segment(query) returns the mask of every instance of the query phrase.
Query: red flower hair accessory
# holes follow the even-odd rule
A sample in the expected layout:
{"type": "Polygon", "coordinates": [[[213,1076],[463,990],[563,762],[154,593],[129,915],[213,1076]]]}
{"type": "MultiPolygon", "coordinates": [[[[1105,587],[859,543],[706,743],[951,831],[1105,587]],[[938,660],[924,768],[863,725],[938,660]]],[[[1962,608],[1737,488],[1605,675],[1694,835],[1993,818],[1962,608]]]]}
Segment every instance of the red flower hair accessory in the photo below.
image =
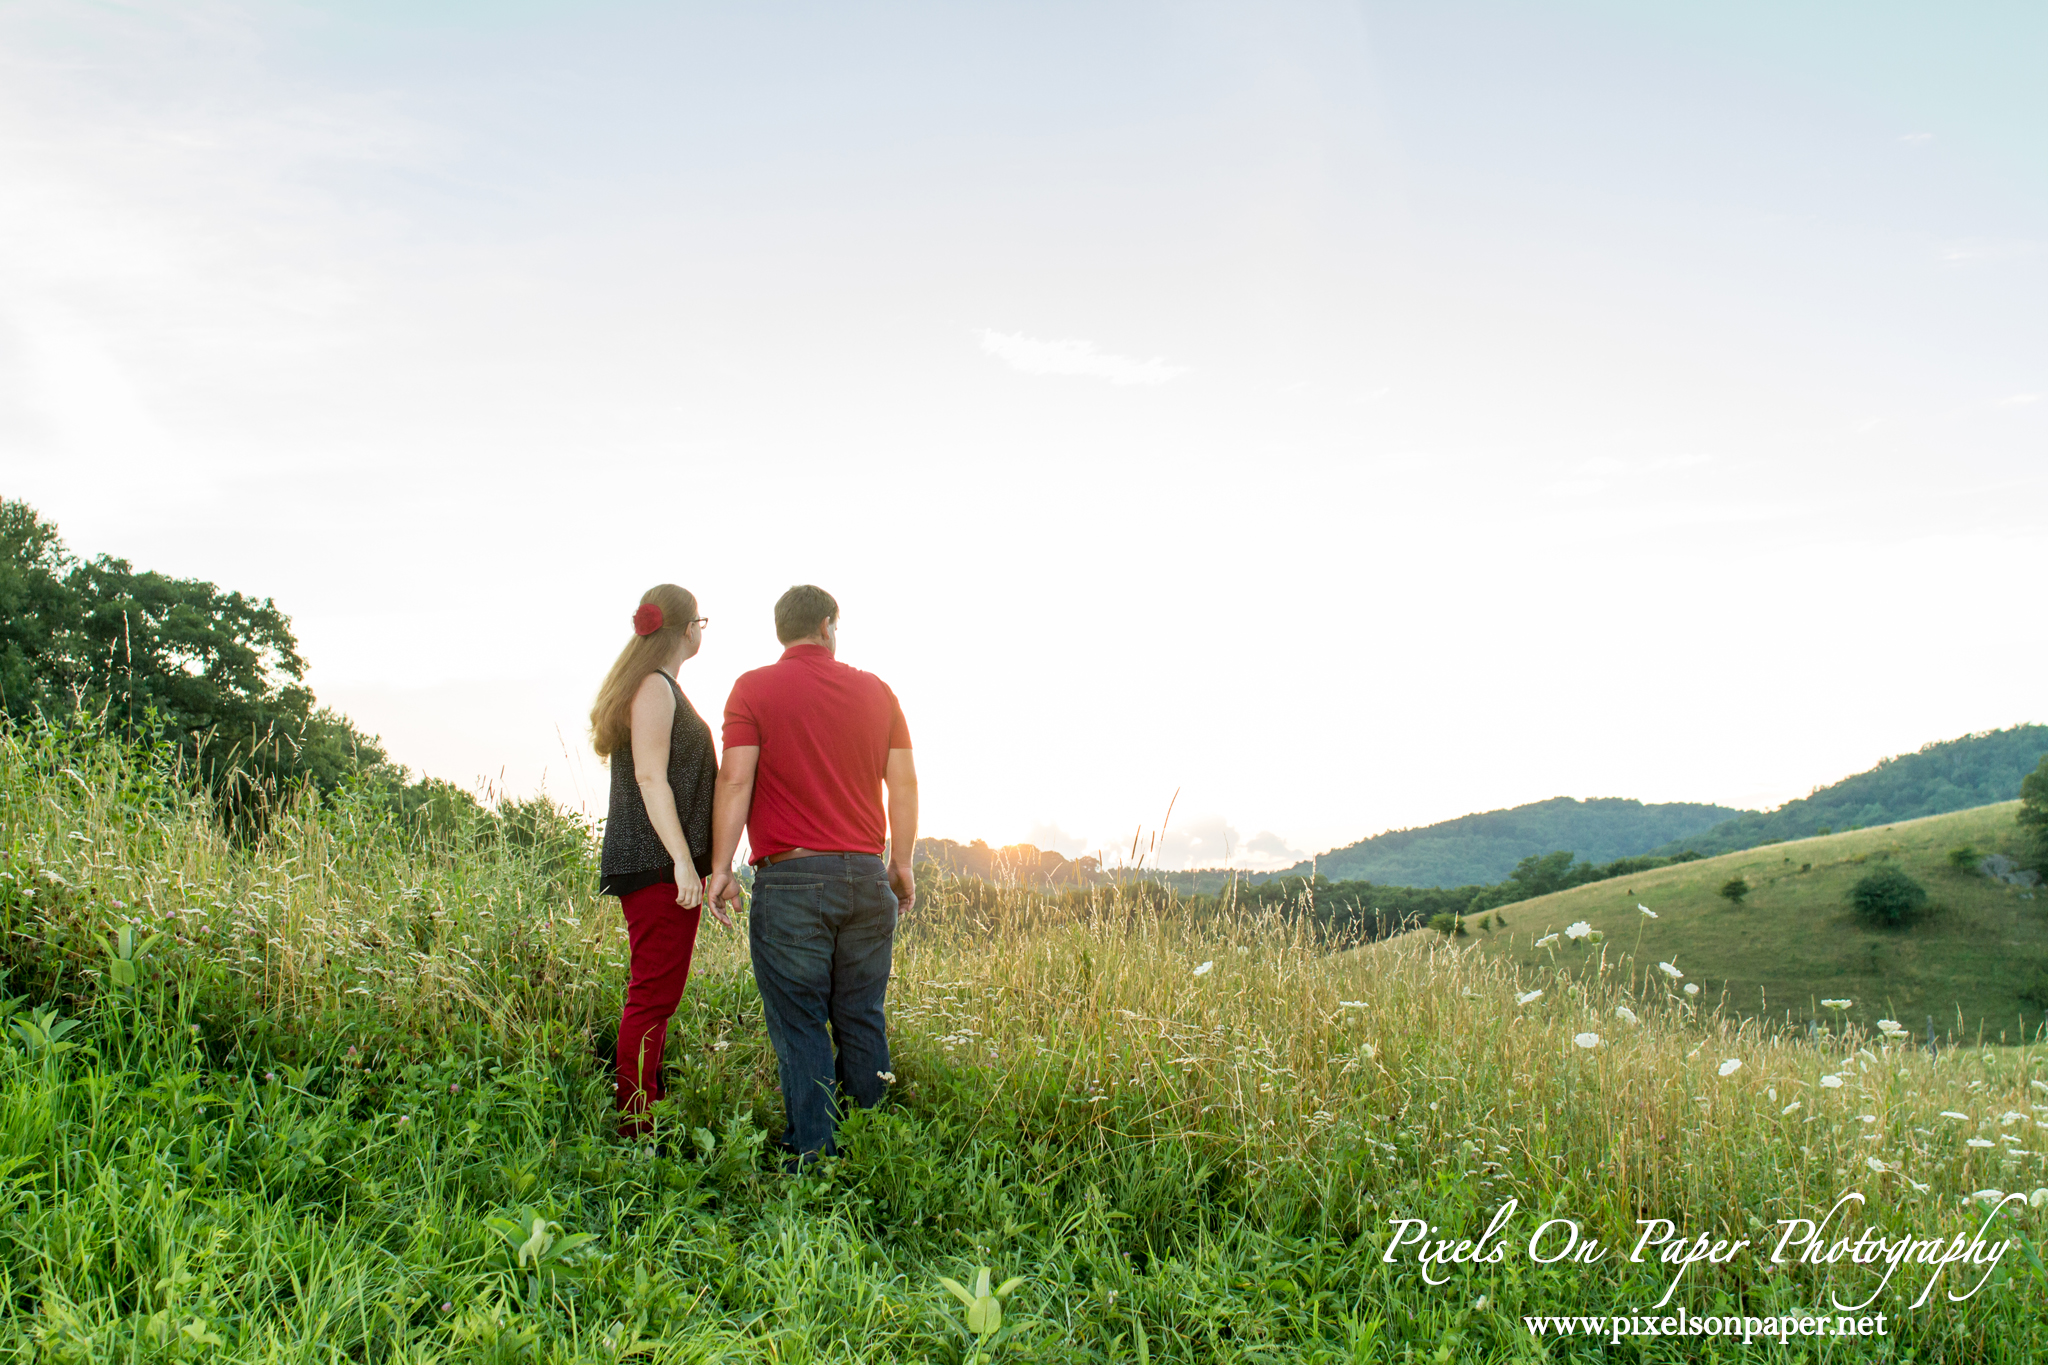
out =
{"type": "Polygon", "coordinates": [[[651,602],[640,604],[632,618],[636,635],[643,636],[651,635],[663,628],[665,621],[664,614],[660,606],[651,602]]]}

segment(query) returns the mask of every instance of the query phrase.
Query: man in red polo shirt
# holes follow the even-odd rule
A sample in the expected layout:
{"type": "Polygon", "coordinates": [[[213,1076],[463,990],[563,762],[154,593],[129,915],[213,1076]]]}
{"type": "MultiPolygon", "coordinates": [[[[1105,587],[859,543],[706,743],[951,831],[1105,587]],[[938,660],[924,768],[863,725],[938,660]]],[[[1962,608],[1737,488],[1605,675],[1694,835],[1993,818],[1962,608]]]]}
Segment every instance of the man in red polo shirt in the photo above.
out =
{"type": "Polygon", "coordinates": [[[740,676],[724,710],[724,756],[715,793],[710,895],[715,907],[733,906],[740,895],[731,867],[744,826],[755,871],[749,927],[751,955],[769,1036],[777,1055],[788,1124],[783,1142],[798,1161],[833,1151],[839,1099],[864,1107],[881,1101],[892,1078],[883,1008],[898,915],[913,908],[917,787],[907,726],[893,692],[878,677],[835,661],[838,603],[821,588],[802,584],[787,591],[774,607],[778,638],[786,647],[779,662],[740,676]]]}

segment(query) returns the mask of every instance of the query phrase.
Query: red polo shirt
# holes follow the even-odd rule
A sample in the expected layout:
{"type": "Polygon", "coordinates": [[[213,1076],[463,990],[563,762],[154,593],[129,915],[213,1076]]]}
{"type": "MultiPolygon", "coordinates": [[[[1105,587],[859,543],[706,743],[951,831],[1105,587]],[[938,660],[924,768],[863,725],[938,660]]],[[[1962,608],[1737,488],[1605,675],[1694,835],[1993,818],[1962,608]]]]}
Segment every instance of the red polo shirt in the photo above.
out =
{"type": "Polygon", "coordinates": [[[789,646],[777,663],[740,675],[724,708],[724,748],[759,746],[759,758],[747,827],[751,859],[756,860],[798,847],[815,851],[881,854],[887,837],[882,792],[889,750],[911,748],[907,725],[893,691],[879,677],[839,662],[822,646],[806,643],[789,646]]]}

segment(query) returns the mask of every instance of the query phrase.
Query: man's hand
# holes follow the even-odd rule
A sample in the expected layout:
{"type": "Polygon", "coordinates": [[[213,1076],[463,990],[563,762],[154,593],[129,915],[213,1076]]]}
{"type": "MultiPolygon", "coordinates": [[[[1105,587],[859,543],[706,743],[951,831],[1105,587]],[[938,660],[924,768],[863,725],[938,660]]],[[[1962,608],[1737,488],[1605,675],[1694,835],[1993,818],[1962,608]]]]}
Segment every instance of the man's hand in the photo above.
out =
{"type": "Polygon", "coordinates": [[[913,868],[909,864],[892,862],[888,869],[888,880],[899,901],[899,916],[910,912],[915,904],[916,892],[913,868]]]}
{"type": "Polygon", "coordinates": [[[899,898],[899,914],[908,914],[915,904],[916,892],[913,868],[918,817],[918,792],[913,753],[909,748],[889,750],[884,777],[888,806],[889,859],[888,882],[899,898]]]}
{"type": "Polygon", "coordinates": [[[676,903],[680,908],[689,909],[698,908],[702,899],[702,882],[693,871],[678,873],[676,880],[677,890],[676,903]]]}
{"type": "Polygon", "coordinates": [[[728,912],[728,908],[737,908],[741,894],[740,886],[730,869],[714,871],[709,881],[708,892],[708,904],[714,916],[729,930],[735,923],[728,912]]]}

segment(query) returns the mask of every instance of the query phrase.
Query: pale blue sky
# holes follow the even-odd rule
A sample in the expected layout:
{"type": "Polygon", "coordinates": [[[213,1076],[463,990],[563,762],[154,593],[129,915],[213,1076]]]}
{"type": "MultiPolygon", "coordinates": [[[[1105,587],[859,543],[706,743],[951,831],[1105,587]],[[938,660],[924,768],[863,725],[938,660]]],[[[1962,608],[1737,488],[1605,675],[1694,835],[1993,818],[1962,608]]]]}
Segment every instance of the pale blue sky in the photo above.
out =
{"type": "Polygon", "coordinates": [[[1924,741],[2045,716],[2036,604],[2048,478],[2048,10],[1970,5],[82,5],[0,5],[0,484],[58,521],[73,546],[274,596],[293,614],[318,687],[417,768],[595,800],[602,776],[578,745],[579,716],[642,586],[671,578],[699,591],[715,624],[684,685],[713,719],[732,675],[773,655],[767,607],[790,581],[822,581],[846,604],[846,658],[890,677],[912,712],[934,834],[1124,846],[1180,790],[1173,855],[1210,863],[1265,830],[1268,857],[1552,794],[1774,803],[1924,741]]]}

